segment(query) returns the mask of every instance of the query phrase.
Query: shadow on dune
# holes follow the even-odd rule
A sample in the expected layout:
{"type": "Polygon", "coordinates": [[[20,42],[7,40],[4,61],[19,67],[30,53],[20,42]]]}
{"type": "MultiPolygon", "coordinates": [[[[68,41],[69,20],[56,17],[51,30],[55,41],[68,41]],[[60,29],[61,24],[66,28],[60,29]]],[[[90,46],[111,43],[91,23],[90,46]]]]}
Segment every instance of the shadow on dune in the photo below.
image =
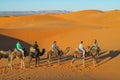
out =
{"type": "MultiPolygon", "coordinates": [[[[120,50],[110,50],[107,54],[103,54],[98,58],[98,66],[102,65],[102,64],[107,63],[109,61],[118,56],[119,56],[120,53],[120,50]],[[106,58],[107,60],[105,60],[106,58]],[[103,61],[104,59],[105,61],[103,61]],[[108,58],[108,59],[107,58],[108,58]],[[103,62],[102,62],[103,61],[103,62]]],[[[106,52],[105,53],[106,53],[106,52]]]]}
{"type": "Polygon", "coordinates": [[[12,37],[0,34],[0,50],[6,50],[4,51],[9,50],[13,50],[15,48],[16,44],[18,41],[19,40],[23,48],[25,48],[26,51],[29,52],[29,49],[31,45],[30,44],[26,42],[12,37]]]}
{"type": "Polygon", "coordinates": [[[64,62],[71,61],[73,57],[72,55],[67,55],[61,58],[61,62],[64,62]]]}
{"type": "MultiPolygon", "coordinates": [[[[60,65],[68,63],[72,60],[73,56],[71,55],[65,55],[67,56],[62,56],[60,60],[60,64],[62,64],[60,65]]],[[[58,63],[58,58],[54,57],[53,57],[51,61],[53,61],[51,63],[53,64],[51,65],[56,64],[58,63]]]]}
{"type": "MultiPolygon", "coordinates": [[[[63,56],[60,61],[60,64],[64,64],[69,62],[70,60],[71,62],[72,56],[73,55],[65,55],[67,56],[63,56]]],[[[46,66],[44,65],[48,66],[47,60],[49,59],[47,58],[40,58],[39,65],[40,65],[44,66],[42,65],[46,66]]],[[[52,57],[51,59],[51,63],[52,65],[57,64],[58,64],[58,58],[56,57],[52,57]]],[[[31,60],[33,61],[30,63],[34,63],[30,65],[32,65],[34,66],[34,65],[35,60],[31,60]]]]}

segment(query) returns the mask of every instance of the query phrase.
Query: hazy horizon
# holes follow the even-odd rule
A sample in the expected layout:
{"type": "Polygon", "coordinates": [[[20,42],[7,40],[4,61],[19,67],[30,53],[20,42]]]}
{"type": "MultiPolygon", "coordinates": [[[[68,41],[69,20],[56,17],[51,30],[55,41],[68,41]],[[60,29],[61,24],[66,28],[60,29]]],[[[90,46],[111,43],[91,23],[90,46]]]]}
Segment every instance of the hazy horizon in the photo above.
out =
{"type": "MultiPolygon", "coordinates": [[[[119,10],[120,10],[120,9],[112,9],[106,10],[94,9],[86,9],[82,10],[78,10],[74,11],[66,10],[57,10],[60,11],[67,11],[74,12],[81,11],[92,10],[105,11],[106,11],[119,10]]],[[[34,12],[41,11],[58,11],[56,10],[23,10],[23,13],[25,11],[29,11],[27,12],[32,11],[36,11],[34,12]]],[[[9,12],[9,11],[0,11],[1,12],[9,12]]],[[[22,12],[22,10],[19,10],[18,12],[22,12]]],[[[13,12],[15,11],[16,12],[18,11],[16,10],[17,11],[13,10],[13,12]]],[[[10,13],[11,12],[12,12],[11,10],[10,13]]]]}
{"type": "Polygon", "coordinates": [[[45,1],[41,0],[36,1],[30,0],[19,0],[21,1],[15,0],[0,0],[0,11],[35,11],[50,10],[61,10],[74,11],[89,10],[100,10],[104,11],[120,9],[120,1],[116,0],[118,1],[112,0],[106,1],[102,0],[98,1],[99,0],[83,0],[85,1],[81,0],[77,1],[63,0],[43,0],[45,1]]]}

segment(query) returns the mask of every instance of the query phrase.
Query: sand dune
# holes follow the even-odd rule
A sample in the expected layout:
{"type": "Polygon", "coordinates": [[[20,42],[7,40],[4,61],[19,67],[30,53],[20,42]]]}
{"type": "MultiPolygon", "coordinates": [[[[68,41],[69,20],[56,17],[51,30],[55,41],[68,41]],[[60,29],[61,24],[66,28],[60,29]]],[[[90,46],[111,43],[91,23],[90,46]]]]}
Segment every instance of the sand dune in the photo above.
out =
{"type": "Polygon", "coordinates": [[[97,10],[87,10],[85,11],[75,12],[67,14],[56,15],[56,16],[69,20],[75,21],[85,25],[86,24],[94,26],[98,27],[96,26],[112,27],[112,26],[119,27],[120,23],[119,24],[120,18],[119,14],[120,16],[120,11],[119,10],[107,11],[105,12],[97,10]]]}
{"type": "MultiPolygon", "coordinates": [[[[15,66],[13,70],[9,70],[8,68],[4,68],[3,66],[7,66],[7,60],[5,59],[0,60],[0,72],[0,79],[2,80],[7,79],[11,80],[15,79],[31,80],[35,79],[40,80],[38,79],[47,80],[57,80],[80,80],[78,79],[85,80],[113,80],[118,80],[120,79],[119,74],[120,74],[119,70],[120,64],[119,66],[120,61],[119,57],[120,51],[120,36],[119,38],[120,30],[120,11],[118,10],[107,11],[91,10],[84,10],[86,11],[71,12],[73,13],[63,14],[49,14],[26,16],[16,16],[4,17],[0,17],[0,49],[6,50],[15,48],[15,43],[16,43],[18,39],[22,41],[22,45],[27,48],[35,42],[33,41],[38,41],[38,42],[40,49],[45,47],[47,51],[51,49],[51,45],[54,40],[55,40],[59,43],[58,44],[61,49],[65,49],[67,47],[71,47],[72,49],[70,53],[65,57],[60,66],[57,65],[57,62],[53,63],[53,66],[49,67],[47,66],[46,59],[46,54],[42,59],[46,61],[41,62],[40,67],[37,67],[27,68],[24,70],[19,69],[18,62],[20,61],[16,59],[15,63],[14,67],[15,66]],[[82,68],[81,66],[74,67],[70,66],[70,62],[71,58],[67,59],[75,49],[75,48],[79,46],[80,41],[83,40],[85,48],[87,48],[87,46],[91,46],[93,43],[94,39],[97,39],[100,47],[101,47],[103,53],[99,58],[99,60],[97,68],[94,68],[92,65],[91,59],[89,59],[85,62],[87,63],[86,68],[82,68]]],[[[78,60],[75,64],[77,65],[77,64],[81,65],[82,62],[78,60]]],[[[27,64],[27,59],[26,62],[27,64]]]]}
{"type": "Polygon", "coordinates": [[[0,28],[8,28],[6,29],[10,28],[8,29],[22,28],[34,28],[32,27],[37,28],[41,28],[46,27],[44,26],[50,27],[50,24],[52,28],[52,26],[55,27],[56,27],[56,23],[59,25],[57,26],[64,24],[62,25],[66,24],[70,24],[69,23],[68,21],[64,22],[65,20],[57,18],[58,17],[54,17],[50,15],[44,14],[45,15],[40,15],[26,16],[21,16],[15,17],[17,16],[2,18],[4,17],[0,18],[0,28]]]}

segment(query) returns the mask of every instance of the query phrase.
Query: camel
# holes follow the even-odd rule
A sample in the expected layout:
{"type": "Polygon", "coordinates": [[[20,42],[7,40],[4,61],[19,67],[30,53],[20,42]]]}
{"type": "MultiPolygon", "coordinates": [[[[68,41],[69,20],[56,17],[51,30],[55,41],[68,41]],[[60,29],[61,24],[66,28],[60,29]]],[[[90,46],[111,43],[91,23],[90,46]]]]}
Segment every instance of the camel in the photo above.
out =
{"type": "Polygon", "coordinates": [[[29,67],[33,57],[34,58],[36,59],[36,66],[37,66],[40,59],[40,56],[43,56],[45,52],[45,49],[43,47],[42,52],[38,51],[33,47],[31,45],[30,50],[30,52],[28,56],[29,62],[29,67]]]}
{"type": "Polygon", "coordinates": [[[25,68],[25,61],[24,63],[25,58],[23,53],[19,51],[15,48],[13,51],[13,52],[10,53],[8,59],[9,64],[9,68],[13,69],[12,68],[12,63],[13,61],[16,57],[20,59],[21,61],[21,68],[25,68]]]}
{"type": "Polygon", "coordinates": [[[0,50],[0,59],[4,58],[8,58],[10,53],[11,53],[11,50],[6,51],[0,50]]]}
{"type": "Polygon", "coordinates": [[[93,61],[93,64],[95,68],[97,62],[97,58],[99,55],[99,50],[93,47],[92,48],[91,46],[90,51],[93,61]]]}
{"type": "Polygon", "coordinates": [[[83,67],[85,67],[85,57],[88,56],[92,56],[93,61],[93,65],[96,66],[97,58],[99,54],[99,50],[92,47],[88,46],[88,52],[87,50],[85,54],[86,54],[84,57],[82,51],[77,52],[79,51],[74,51],[73,54],[73,58],[71,62],[72,66],[73,64],[77,58],[80,58],[78,59],[83,58],[83,67]]]}
{"type": "Polygon", "coordinates": [[[70,51],[70,47],[68,47],[64,50],[66,51],[61,51],[63,50],[59,49],[60,52],[59,53],[52,50],[48,51],[47,53],[48,63],[50,67],[51,65],[51,60],[52,56],[54,56],[58,58],[58,64],[60,64],[60,60],[62,56],[66,54],[70,51]]]}
{"type": "MultiPolygon", "coordinates": [[[[83,58],[83,67],[85,67],[85,55],[83,57],[83,53],[80,49],[80,51],[74,51],[73,54],[73,58],[71,62],[72,66],[73,64],[76,60],[77,58],[81,59],[79,58],[83,58]]],[[[86,54],[88,52],[84,53],[86,54]]]]}

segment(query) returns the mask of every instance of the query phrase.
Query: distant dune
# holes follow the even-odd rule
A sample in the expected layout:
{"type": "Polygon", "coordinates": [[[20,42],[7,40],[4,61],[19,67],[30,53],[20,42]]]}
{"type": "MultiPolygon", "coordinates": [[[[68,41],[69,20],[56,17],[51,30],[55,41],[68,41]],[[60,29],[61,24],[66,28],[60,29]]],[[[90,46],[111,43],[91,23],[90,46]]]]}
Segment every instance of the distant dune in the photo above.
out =
{"type": "Polygon", "coordinates": [[[100,26],[109,27],[114,26],[119,27],[120,23],[119,24],[120,18],[120,10],[105,11],[93,10],[87,10],[83,11],[79,11],[66,14],[62,14],[57,16],[65,19],[68,20],[70,20],[75,21],[81,23],[82,24],[86,24],[94,26],[100,26]]]}
{"type": "Polygon", "coordinates": [[[41,14],[47,14],[45,13],[52,14],[62,14],[69,13],[71,11],[61,10],[42,10],[38,11],[0,11],[0,17],[9,16],[23,16],[28,15],[41,14]]]}
{"type": "Polygon", "coordinates": [[[55,27],[56,25],[61,27],[65,25],[68,26],[72,25],[76,25],[76,21],[79,25],[90,26],[94,26],[98,27],[96,26],[103,27],[110,27],[114,26],[115,27],[119,27],[120,23],[119,24],[120,18],[120,12],[119,10],[105,11],[105,12],[97,10],[84,10],[86,11],[81,11],[73,12],[66,14],[48,14],[38,15],[28,16],[30,15],[26,16],[20,16],[2,17],[0,19],[0,28],[15,28],[13,29],[18,28],[33,28],[31,27],[35,28],[36,27],[40,28],[39,24],[40,25],[43,27],[51,25],[51,26],[55,27]],[[20,22],[23,21],[22,23],[20,22]],[[47,20],[47,24],[46,22],[47,20]],[[16,26],[17,24],[17,28],[16,26]]]}

